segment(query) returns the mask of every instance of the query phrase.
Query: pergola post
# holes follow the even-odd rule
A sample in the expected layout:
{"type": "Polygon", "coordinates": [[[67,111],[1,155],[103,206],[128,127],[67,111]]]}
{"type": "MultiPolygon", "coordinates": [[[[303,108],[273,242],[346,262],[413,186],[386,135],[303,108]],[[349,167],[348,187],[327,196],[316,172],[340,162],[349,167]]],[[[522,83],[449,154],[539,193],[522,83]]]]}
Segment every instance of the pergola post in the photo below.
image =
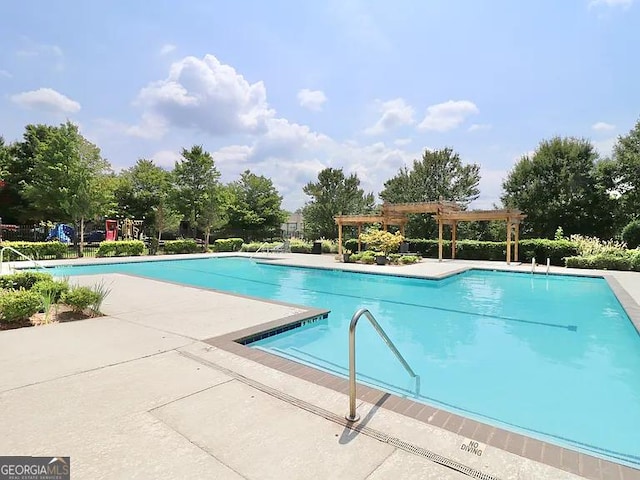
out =
{"type": "Polygon", "coordinates": [[[342,240],[342,222],[338,222],[338,254],[342,255],[341,254],[343,253],[342,240]]]}
{"type": "Polygon", "coordinates": [[[358,253],[362,252],[361,251],[361,237],[360,239],[361,234],[362,224],[360,223],[359,222],[357,226],[358,228],[358,253]]]}
{"type": "Polygon", "coordinates": [[[451,226],[452,230],[452,240],[451,244],[452,252],[452,259],[455,259],[456,251],[456,242],[457,226],[457,222],[455,221],[454,220],[451,226]]]}
{"type": "Polygon", "coordinates": [[[442,220],[439,216],[438,219],[438,228],[439,236],[438,251],[438,255],[439,261],[442,261],[443,257],[443,224],[442,220]]]}
{"type": "Polygon", "coordinates": [[[507,231],[506,252],[506,261],[507,265],[510,265],[511,261],[511,241],[512,225],[510,220],[507,220],[507,231]]]}
{"type": "Polygon", "coordinates": [[[519,235],[519,222],[518,222],[514,224],[515,235],[514,244],[514,261],[518,263],[519,253],[518,255],[519,235]]]}

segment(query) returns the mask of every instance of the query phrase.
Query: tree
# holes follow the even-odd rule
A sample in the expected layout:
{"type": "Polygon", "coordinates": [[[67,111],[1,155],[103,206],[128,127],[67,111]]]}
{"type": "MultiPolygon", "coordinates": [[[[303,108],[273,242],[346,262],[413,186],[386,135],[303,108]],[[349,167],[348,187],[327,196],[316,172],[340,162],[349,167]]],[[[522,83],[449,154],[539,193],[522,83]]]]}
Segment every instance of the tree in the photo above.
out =
{"type": "MultiPolygon", "coordinates": [[[[459,155],[450,148],[445,148],[438,150],[425,150],[421,160],[414,160],[412,168],[402,167],[396,176],[386,181],[380,196],[384,201],[392,203],[437,201],[440,199],[459,202],[465,206],[480,196],[478,186],[480,178],[479,165],[475,164],[463,165],[459,155]]],[[[420,215],[412,215],[407,225],[406,230],[408,236],[429,238],[436,235],[436,223],[430,216],[420,215]]]]}
{"type": "Polygon", "coordinates": [[[174,186],[173,191],[173,203],[177,211],[181,213],[184,219],[188,221],[195,233],[195,228],[200,225],[212,225],[211,221],[214,216],[211,210],[215,208],[216,202],[220,199],[217,194],[219,183],[220,174],[210,153],[204,151],[202,146],[193,146],[190,150],[182,149],[182,160],[177,161],[173,173],[174,186]]]}
{"type": "Polygon", "coordinates": [[[307,235],[314,238],[337,238],[338,234],[337,228],[333,216],[340,214],[354,214],[371,212],[374,206],[374,198],[372,193],[365,193],[360,187],[360,180],[356,174],[345,177],[342,169],[327,168],[319,172],[317,183],[309,182],[303,188],[304,193],[313,198],[303,207],[303,215],[305,223],[305,230],[307,235]]]}
{"type": "Polygon", "coordinates": [[[2,213],[3,221],[10,223],[34,223],[41,218],[40,212],[36,211],[25,197],[23,190],[24,186],[30,179],[34,168],[35,154],[41,143],[45,141],[56,127],[47,125],[27,125],[21,142],[5,145],[0,160],[2,164],[4,187],[2,194],[2,213]]]}
{"type": "Polygon", "coordinates": [[[614,148],[613,154],[612,171],[613,184],[611,189],[619,195],[620,217],[618,223],[620,228],[629,222],[638,218],[640,214],[640,119],[634,127],[626,136],[620,136],[614,148]]]}
{"type": "Polygon", "coordinates": [[[613,223],[611,212],[614,207],[613,201],[608,194],[606,186],[599,180],[598,155],[591,143],[584,139],[555,137],[549,140],[542,141],[532,156],[525,155],[512,169],[503,183],[503,191],[502,200],[505,206],[522,210],[527,216],[523,230],[524,235],[546,238],[553,238],[557,228],[561,226],[565,235],[577,234],[594,235],[603,238],[611,235],[613,223]]]}
{"type": "Polygon", "coordinates": [[[51,219],[58,219],[72,222],[79,227],[79,252],[82,257],[83,249],[84,221],[107,213],[113,202],[113,179],[109,162],[101,157],[99,148],[82,137],[76,125],[68,122],[57,127],[49,127],[45,135],[36,143],[33,152],[33,168],[29,179],[24,182],[23,195],[32,205],[37,212],[40,220],[51,219]]]}
{"type": "Polygon", "coordinates": [[[211,231],[222,228],[227,222],[228,218],[228,206],[230,199],[229,189],[223,185],[215,184],[204,190],[201,198],[202,204],[202,211],[198,218],[197,223],[200,228],[204,231],[205,238],[203,248],[206,253],[208,249],[209,242],[211,231]]]}
{"type": "Polygon", "coordinates": [[[264,239],[273,237],[280,234],[281,224],[287,220],[287,214],[281,208],[282,199],[271,180],[263,176],[256,175],[247,170],[241,174],[240,179],[230,184],[230,190],[231,196],[229,208],[229,228],[246,240],[264,239]]]}
{"type": "Polygon", "coordinates": [[[152,234],[160,240],[168,219],[172,216],[168,200],[172,186],[171,181],[171,173],[154,164],[153,160],[139,159],[134,166],[121,172],[119,176],[119,181],[115,193],[120,214],[138,219],[145,219],[145,223],[151,227],[152,234]]]}

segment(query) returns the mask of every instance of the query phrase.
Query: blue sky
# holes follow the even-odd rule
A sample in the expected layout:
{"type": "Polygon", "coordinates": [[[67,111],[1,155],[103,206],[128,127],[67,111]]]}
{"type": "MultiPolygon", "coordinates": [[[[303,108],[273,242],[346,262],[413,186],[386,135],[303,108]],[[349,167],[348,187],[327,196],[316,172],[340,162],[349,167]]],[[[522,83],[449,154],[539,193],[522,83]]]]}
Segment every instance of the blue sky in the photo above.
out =
{"type": "Polygon", "coordinates": [[[540,0],[535,2],[456,0],[423,1],[331,0],[320,2],[283,1],[175,1],[47,2],[25,0],[5,3],[0,23],[0,134],[10,141],[20,138],[27,123],[58,123],[68,119],[79,124],[84,135],[99,146],[116,170],[132,165],[139,158],[152,158],[165,167],[173,165],[182,147],[200,144],[213,153],[225,181],[232,181],[245,169],[271,177],[284,198],[284,207],[294,209],[305,204],[302,186],[325,167],[343,167],[347,173],[357,172],[367,190],[378,193],[385,181],[428,148],[454,147],[465,161],[481,164],[481,196],[474,206],[485,209],[499,200],[501,180],[521,155],[533,151],[540,140],[557,134],[590,138],[603,155],[608,155],[617,135],[628,133],[640,116],[640,63],[635,60],[640,46],[640,0],[540,0]]]}

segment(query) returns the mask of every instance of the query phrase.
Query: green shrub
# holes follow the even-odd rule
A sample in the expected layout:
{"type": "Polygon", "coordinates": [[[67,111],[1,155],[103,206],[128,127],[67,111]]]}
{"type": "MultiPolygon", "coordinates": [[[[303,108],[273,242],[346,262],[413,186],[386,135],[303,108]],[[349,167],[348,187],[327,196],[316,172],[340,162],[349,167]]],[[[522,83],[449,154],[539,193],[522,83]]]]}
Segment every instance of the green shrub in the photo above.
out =
{"type": "Polygon", "coordinates": [[[404,240],[404,238],[398,231],[394,234],[386,231],[375,230],[371,230],[360,235],[361,241],[367,244],[367,248],[384,252],[386,254],[397,251],[404,240]]]}
{"type": "Polygon", "coordinates": [[[640,220],[635,220],[626,225],[622,232],[622,240],[626,243],[628,248],[633,249],[637,248],[640,244],[640,220]]]}
{"type": "Polygon", "coordinates": [[[351,254],[350,259],[351,262],[358,262],[367,264],[371,264],[375,263],[376,253],[372,251],[368,250],[359,253],[351,254]]]}
{"type": "Polygon", "coordinates": [[[261,242],[252,242],[248,243],[243,243],[240,250],[242,252],[254,252],[258,250],[262,244],[261,242]]]}
{"type": "Polygon", "coordinates": [[[107,241],[101,242],[98,250],[95,255],[99,257],[114,256],[138,256],[143,254],[144,250],[144,242],[137,240],[132,240],[130,241],[107,241]]]}
{"type": "Polygon", "coordinates": [[[94,314],[101,314],[101,307],[104,300],[110,293],[111,289],[107,287],[103,280],[101,282],[93,286],[91,289],[96,295],[94,302],[90,304],[91,309],[94,314]]]}
{"type": "Polygon", "coordinates": [[[82,312],[87,308],[101,301],[100,294],[91,289],[91,288],[79,286],[75,286],[69,290],[63,295],[62,300],[63,302],[71,307],[74,312],[82,312]]]}
{"type": "Polygon", "coordinates": [[[413,255],[403,255],[399,260],[401,264],[411,264],[416,263],[420,261],[420,257],[413,255]]]}
{"type": "Polygon", "coordinates": [[[239,251],[243,244],[243,239],[239,238],[229,238],[225,239],[216,239],[214,242],[214,251],[219,252],[234,252],[239,251]]]}
{"type": "MultiPolygon", "coordinates": [[[[574,242],[567,240],[532,239],[528,240],[521,240],[519,243],[519,260],[523,262],[530,262],[534,256],[538,263],[546,263],[546,259],[549,258],[552,265],[561,266],[565,265],[564,258],[578,255],[578,245],[574,242]]],[[[505,252],[506,250],[506,241],[505,244],[505,252]]]]}
{"type": "Polygon", "coordinates": [[[197,243],[194,239],[185,239],[181,240],[165,241],[163,249],[165,254],[180,254],[197,253],[202,251],[202,249],[197,243]]]}
{"type": "Polygon", "coordinates": [[[389,263],[392,264],[398,264],[402,261],[400,260],[402,256],[402,255],[393,253],[395,254],[390,254],[388,255],[389,263]]]}
{"type": "MultiPolygon", "coordinates": [[[[312,242],[308,242],[298,239],[291,239],[290,243],[291,253],[300,253],[311,254],[313,246],[312,242]]],[[[337,252],[337,243],[336,245],[336,254],[337,252]]],[[[323,247],[324,249],[324,242],[323,247]]]]}
{"type": "Polygon", "coordinates": [[[42,296],[49,297],[55,304],[60,300],[64,293],[68,291],[69,287],[67,282],[50,280],[41,280],[33,284],[32,291],[36,292],[42,296]]]}
{"type": "MultiPolygon", "coordinates": [[[[564,266],[564,258],[578,255],[577,245],[573,241],[563,240],[531,239],[519,241],[519,261],[528,262],[534,257],[541,263],[546,262],[546,258],[550,258],[552,265],[564,266]]],[[[504,261],[506,257],[506,242],[497,242],[466,240],[456,241],[456,258],[460,259],[477,260],[504,261]]],[[[438,258],[438,241],[430,239],[408,239],[409,251],[416,252],[425,258],[438,258]]],[[[451,242],[443,239],[443,258],[451,258],[451,242]]]]}
{"type": "Polygon", "coordinates": [[[338,245],[336,241],[323,239],[322,241],[321,239],[321,245],[322,253],[338,253],[338,245]]]}
{"type": "Polygon", "coordinates": [[[577,251],[576,255],[583,256],[599,255],[601,254],[622,256],[626,255],[627,249],[626,244],[613,240],[604,241],[594,237],[587,237],[580,235],[572,235],[570,238],[572,243],[576,244],[577,251]]]}
{"type": "Polygon", "coordinates": [[[623,256],[608,254],[598,254],[581,257],[568,257],[566,260],[566,266],[570,268],[595,269],[608,270],[617,270],[626,271],[635,269],[636,271],[640,270],[640,262],[635,254],[630,254],[623,256]]]}
{"type": "MultiPolygon", "coordinates": [[[[68,246],[60,241],[44,242],[6,242],[0,242],[0,247],[12,247],[28,257],[35,259],[45,259],[52,258],[59,259],[64,257],[68,250],[68,246]]],[[[24,258],[9,250],[4,250],[3,259],[9,261],[25,260],[24,258]]]]}
{"type": "Polygon", "coordinates": [[[358,248],[358,240],[356,239],[349,239],[344,242],[344,248],[345,250],[349,250],[353,252],[357,252],[358,248]]]}
{"type": "Polygon", "coordinates": [[[3,322],[11,323],[28,319],[37,312],[41,308],[42,302],[41,295],[36,292],[27,290],[16,290],[3,293],[0,296],[0,317],[3,322]]]}
{"type": "Polygon", "coordinates": [[[11,290],[19,290],[21,289],[30,290],[37,282],[45,280],[52,280],[53,276],[45,272],[25,271],[23,272],[19,272],[8,275],[0,276],[0,289],[11,290]]]}

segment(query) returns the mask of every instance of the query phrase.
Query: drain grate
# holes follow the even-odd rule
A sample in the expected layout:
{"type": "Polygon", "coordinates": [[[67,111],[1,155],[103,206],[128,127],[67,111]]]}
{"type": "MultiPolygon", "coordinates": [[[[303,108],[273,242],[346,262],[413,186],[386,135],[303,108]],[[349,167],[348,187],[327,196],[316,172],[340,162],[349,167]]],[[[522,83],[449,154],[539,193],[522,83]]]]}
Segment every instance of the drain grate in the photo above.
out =
{"type": "Polygon", "coordinates": [[[254,380],[215,363],[184,351],[179,351],[179,354],[192,360],[216,370],[260,391],[309,412],[387,444],[414,455],[422,457],[440,465],[444,466],[478,480],[500,480],[499,477],[487,474],[456,461],[447,458],[431,451],[386,434],[378,430],[365,426],[348,422],[345,418],[327,410],[292,396],[286,393],[254,380]]]}

